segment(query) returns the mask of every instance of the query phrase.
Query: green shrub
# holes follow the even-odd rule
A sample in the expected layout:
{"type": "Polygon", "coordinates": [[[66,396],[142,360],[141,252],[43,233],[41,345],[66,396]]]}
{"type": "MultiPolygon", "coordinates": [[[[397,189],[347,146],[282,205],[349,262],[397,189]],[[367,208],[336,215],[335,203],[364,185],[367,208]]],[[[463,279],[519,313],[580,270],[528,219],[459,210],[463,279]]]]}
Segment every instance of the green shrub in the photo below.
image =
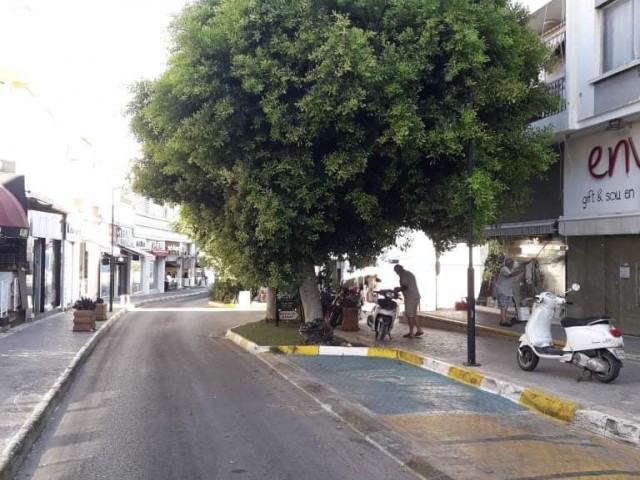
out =
{"type": "Polygon", "coordinates": [[[234,303],[240,290],[250,290],[240,283],[235,280],[229,279],[219,280],[221,279],[216,279],[215,283],[209,288],[209,296],[211,301],[226,303],[234,303]]]}
{"type": "Polygon", "coordinates": [[[74,303],[73,308],[77,310],[94,310],[95,308],[96,302],[91,299],[92,298],[86,297],[81,297],[74,303]]]}

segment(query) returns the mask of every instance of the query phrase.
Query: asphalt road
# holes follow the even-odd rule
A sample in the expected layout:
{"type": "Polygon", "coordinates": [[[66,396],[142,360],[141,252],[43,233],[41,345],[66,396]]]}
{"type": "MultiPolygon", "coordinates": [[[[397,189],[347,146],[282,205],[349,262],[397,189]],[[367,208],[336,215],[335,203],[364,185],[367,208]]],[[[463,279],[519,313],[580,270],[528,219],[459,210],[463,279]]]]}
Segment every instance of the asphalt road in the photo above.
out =
{"type": "Polygon", "coordinates": [[[385,454],[368,443],[346,425],[328,413],[313,399],[294,387],[254,356],[240,349],[223,338],[228,327],[261,317],[262,313],[216,312],[204,308],[205,300],[201,298],[176,301],[129,313],[111,329],[79,372],[73,385],[18,475],[17,480],[34,479],[136,479],[310,479],[342,478],[349,479],[414,479],[385,454]]]}

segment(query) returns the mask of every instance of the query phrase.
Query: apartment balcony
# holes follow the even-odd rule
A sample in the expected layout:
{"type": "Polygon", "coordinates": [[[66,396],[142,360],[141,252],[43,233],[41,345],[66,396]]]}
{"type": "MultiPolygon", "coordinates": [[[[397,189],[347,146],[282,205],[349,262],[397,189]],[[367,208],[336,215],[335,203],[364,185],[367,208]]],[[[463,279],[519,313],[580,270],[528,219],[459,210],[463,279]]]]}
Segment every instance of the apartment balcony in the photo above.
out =
{"type": "Polygon", "coordinates": [[[551,127],[556,134],[560,134],[568,129],[568,120],[565,66],[566,21],[565,16],[566,9],[565,0],[549,0],[530,16],[529,27],[540,36],[540,40],[545,43],[552,53],[553,61],[551,72],[546,72],[540,79],[549,86],[552,93],[556,95],[560,101],[557,107],[551,110],[543,112],[533,119],[530,125],[531,128],[542,128],[551,127]]]}
{"type": "Polygon", "coordinates": [[[557,96],[560,101],[557,108],[543,112],[531,121],[530,128],[534,129],[538,129],[551,127],[555,134],[560,134],[568,130],[569,126],[569,120],[566,99],[566,78],[563,76],[548,83],[551,92],[557,96]]]}
{"type": "Polygon", "coordinates": [[[565,111],[566,109],[566,78],[563,76],[547,84],[552,94],[553,94],[560,99],[560,103],[557,108],[542,113],[537,119],[542,119],[547,118],[565,111]]]}

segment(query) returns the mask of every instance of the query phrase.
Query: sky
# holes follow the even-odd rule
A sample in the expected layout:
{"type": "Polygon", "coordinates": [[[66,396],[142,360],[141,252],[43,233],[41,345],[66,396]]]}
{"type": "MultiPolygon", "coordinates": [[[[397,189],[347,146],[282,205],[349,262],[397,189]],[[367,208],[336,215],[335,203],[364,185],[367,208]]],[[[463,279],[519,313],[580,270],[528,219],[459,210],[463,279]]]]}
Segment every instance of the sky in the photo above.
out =
{"type": "MultiPolygon", "coordinates": [[[[138,147],[128,128],[128,119],[122,114],[129,99],[128,87],[137,80],[156,78],[165,68],[169,42],[168,26],[172,18],[187,4],[188,0],[0,0],[0,69],[16,70],[42,103],[67,130],[87,139],[105,161],[126,165],[138,152],[138,147]]],[[[549,0],[520,0],[533,11],[549,0]]]]}
{"type": "Polygon", "coordinates": [[[18,72],[21,78],[26,81],[38,100],[67,130],[87,139],[107,161],[125,162],[137,153],[138,147],[128,130],[128,120],[123,114],[128,98],[128,86],[141,78],[156,78],[165,68],[169,35],[167,27],[172,17],[187,4],[185,0],[0,0],[0,67],[18,72]]]}

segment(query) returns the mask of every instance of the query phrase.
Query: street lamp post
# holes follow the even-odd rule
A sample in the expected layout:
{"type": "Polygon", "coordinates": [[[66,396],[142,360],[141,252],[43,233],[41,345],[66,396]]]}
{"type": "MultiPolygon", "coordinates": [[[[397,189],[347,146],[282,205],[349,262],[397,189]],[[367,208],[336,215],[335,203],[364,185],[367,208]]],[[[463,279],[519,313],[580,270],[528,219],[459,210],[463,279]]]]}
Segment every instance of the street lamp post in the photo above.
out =
{"type": "Polygon", "coordinates": [[[113,312],[113,301],[115,285],[114,272],[115,265],[114,256],[115,241],[114,210],[114,198],[113,187],[111,190],[111,245],[110,268],[110,274],[109,297],[109,312],[113,312]]]}
{"type": "Polygon", "coordinates": [[[109,262],[109,311],[113,313],[113,297],[115,294],[115,279],[114,270],[116,265],[115,258],[115,246],[116,242],[115,237],[116,237],[115,214],[114,216],[115,208],[115,204],[113,196],[113,191],[114,189],[112,185],[111,190],[111,256],[109,262]]]}
{"type": "MultiPolygon", "coordinates": [[[[474,230],[474,222],[475,204],[473,196],[470,191],[468,202],[468,236],[467,240],[469,261],[467,273],[467,359],[466,366],[481,366],[476,362],[475,327],[476,313],[474,281],[473,252],[474,230]]],[[[473,156],[474,144],[471,138],[467,144],[466,154],[467,160],[467,173],[469,181],[471,181],[474,167],[474,161],[473,156]]]]}

